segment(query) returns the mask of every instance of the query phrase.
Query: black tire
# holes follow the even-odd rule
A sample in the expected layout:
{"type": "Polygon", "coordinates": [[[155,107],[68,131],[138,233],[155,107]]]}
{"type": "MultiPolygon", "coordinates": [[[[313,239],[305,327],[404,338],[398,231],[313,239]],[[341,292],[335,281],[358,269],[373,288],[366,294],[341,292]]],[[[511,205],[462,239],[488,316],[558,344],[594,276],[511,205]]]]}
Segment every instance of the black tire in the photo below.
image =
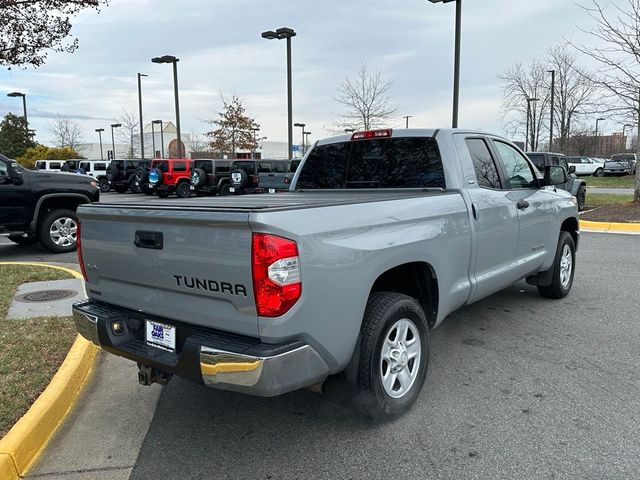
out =
{"type": "Polygon", "coordinates": [[[561,299],[568,295],[571,289],[575,272],[575,244],[572,235],[565,231],[561,231],[552,269],[552,283],[548,286],[542,286],[538,285],[539,294],[544,297],[554,299],[561,299]],[[571,255],[571,263],[568,281],[563,281],[563,270],[563,257],[566,252],[564,247],[567,246],[571,255]]]}
{"type": "Polygon", "coordinates": [[[142,188],[139,183],[138,184],[135,179],[130,182],[129,190],[130,188],[131,193],[138,194],[142,193],[142,188]]]}
{"type": "Polygon", "coordinates": [[[140,184],[147,182],[148,178],[148,172],[147,168],[143,167],[138,167],[135,172],[134,175],[136,181],[140,184]]]}
{"type": "Polygon", "coordinates": [[[167,190],[157,190],[156,193],[158,197],[163,198],[167,198],[169,195],[169,191],[167,190]]]}
{"type": "Polygon", "coordinates": [[[231,186],[235,188],[237,191],[241,190],[247,186],[248,180],[248,175],[243,169],[237,169],[231,172],[231,186]],[[236,181],[232,180],[235,175],[237,177],[236,181]]]}
{"type": "Polygon", "coordinates": [[[177,185],[176,190],[176,196],[179,198],[187,198],[191,196],[191,190],[188,182],[186,181],[182,181],[177,185]]]}
{"type": "Polygon", "coordinates": [[[38,243],[39,240],[37,236],[31,235],[9,235],[8,239],[13,242],[20,245],[32,245],[38,243]]]}
{"type": "Polygon", "coordinates": [[[191,176],[191,184],[195,187],[200,187],[205,183],[206,179],[207,178],[206,173],[203,169],[197,168],[193,171],[193,172],[191,176]]]}
{"type": "Polygon", "coordinates": [[[594,172],[594,176],[598,177],[602,177],[606,175],[605,174],[603,168],[599,168],[594,172]]]}
{"type": "Polygon", "coordinates": [[[578,210],[580,211],[584,210],[586,203],[586,191],[585,187],[581,186],[579,188],[576,196],[578,205],[578,210]]]}
{"type": "MultiPolygon", "coordinates": [[[[368,299],[360,334],[360,342],[358,352],[358,367],[354,401],[359,410],[366,416],[379,421],[391,420],[400,416],[409,410],[420,394],[427,374],[429,355],[429,330],[426,316],[419,303],[413,298],[403,294],[388,292],[376,292],[368,299]],[[419,335],[417,340],[414,335],[413,340],[419,342],[420,351],[419,360],[407,360],[407,355],[397,354],[405,363],[398,373],[394,373],[390,361],[386,361],[386,375],[385,371],[385,362],[382,358],[383,347],[389,343],[394,331],[394,327],[403,320],[409,320],[419,335]],[[388,388],[383,385],[383,376],[392,375],[390,389],[392,394],[397,384],[399,394],[402,387],[400,380],[403,371],[412,378],[406,391],[396,399],[388,393],[388,388]],[[412,371],[411,365],[418,370],[412,371]]],[[[396,329],[395,338],[402,334],[396,329]]],[[[398,346],[403,340],[398,340],[395,345],[398,346]]],[[[390,356],[395,351],[391,350],[390,356]]]]}
{"type": "Polygon", "coordinates": [[[228,182],[223,184],[219,187],[219,192],[217,193],[221,196],[227,196],[231,194],[230,189],[231,187],[229,183],[228,182]]]}
{"type": "Polygon", "coordinates": [[[107,169],[107,173],[106,174],[108,181],[112,182],[118,179],[119,172],[117,167],[114,165],[110,165],[107,169]]]}
{"type": "Polygon", "coordinates": [[[38,234],[38,239],[43,246],[54,253],[64,253],[76,250],[77,246],[77,229],[78,219],[74,211],[66,209],[57,209],[45,214],[39,223],[38,234]],[[61,226],[69,229],[69,230],[58,228],[61,226]]]}
{"type": "Polygon", "coordinates": [[[114,185],[114,190],[118,193],[122,194],[127,192],[128,188],[128,186],[126,185],[114,185]]]}
{"type": "Polygon", "coordinates": [[[101,193],[106,193],[110,191],[110,185],[109,181],[105,178],[103,177],[98,180],[98,185],[101,193]]]}

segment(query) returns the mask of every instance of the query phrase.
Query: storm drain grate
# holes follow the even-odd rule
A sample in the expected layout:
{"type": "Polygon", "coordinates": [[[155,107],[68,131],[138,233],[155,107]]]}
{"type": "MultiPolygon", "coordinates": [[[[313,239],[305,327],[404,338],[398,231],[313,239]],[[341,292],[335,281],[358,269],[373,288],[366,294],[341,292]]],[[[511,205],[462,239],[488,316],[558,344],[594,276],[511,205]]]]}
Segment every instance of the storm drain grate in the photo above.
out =
{"type": "Polygon", "coordinates": [[[77,292],[72,290],[41,290],[43,291],[30,292],[16,297],[16,300],[27,303],[38,303],[54,301],[61,300],[73,297],[77,295],[77,292]]]}

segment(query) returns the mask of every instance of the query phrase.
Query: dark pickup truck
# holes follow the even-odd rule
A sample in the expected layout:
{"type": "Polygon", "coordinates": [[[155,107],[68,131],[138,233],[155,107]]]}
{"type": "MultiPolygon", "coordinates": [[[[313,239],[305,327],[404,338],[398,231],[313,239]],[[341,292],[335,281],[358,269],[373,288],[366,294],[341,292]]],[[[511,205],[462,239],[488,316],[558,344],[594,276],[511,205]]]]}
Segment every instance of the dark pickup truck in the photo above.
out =
{"type": "Polygon", "coordinates": [[[75,250],[77,245],[78,225],[76,210],[80,205],[99,201],[100,191],[94,178],[85,175],[57,172],[43,172],[25,169],[7,157],[0,155],[0,234],[8,235],[9,240],[22,245],[40,243],[54,253],[62,253],[75,250]]]}

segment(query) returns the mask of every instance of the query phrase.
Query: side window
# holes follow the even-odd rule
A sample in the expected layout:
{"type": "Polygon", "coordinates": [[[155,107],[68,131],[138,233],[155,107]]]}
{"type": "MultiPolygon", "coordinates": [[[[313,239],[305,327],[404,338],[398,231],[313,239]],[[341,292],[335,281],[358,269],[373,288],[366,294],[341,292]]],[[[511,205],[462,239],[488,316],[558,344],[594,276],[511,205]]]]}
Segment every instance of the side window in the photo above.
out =
{"type": "Polygon", "coordinates": [[[187,166],[186,162],[174,162],[173,167],[173,171],[176,172],[183,172],[187,171],[187,166]]]}
{"type": "Polygon", "coordinates": [[[50,162],[49,166],[51,170],[56,169],[60,169],[61,167],[61,163],[59,162],[50,162]]]}
{"type": "Polygon", "coordinates": [[[215,168],[215,172],[218,173],[229,173],[230,171],[230,165],[227,163],[217,163],[215,168]]]}
{"type": "Polygon", "coordinates": [[[8,168],[5,162],[1,160],[0,161],[0,175],[4,176],[8,176],[8,168]]]}
{"type": "Polygon", "coordinates": [[[275,164],[275,172],[280,173],[284,173],[285,171],[285,164],[283,163],[279,163],[275,164]]]}
{"type": "Polygon", "coordinates": [[[480,187],[492,189],[500,189],[501,187],[498,171],[490,152],[484,140],[475,138],[469,138],[465,140],[472,159],[478,184],[480,187]]]}
{"type": "Polygon", "coordinates": [[[89,172],[90,170],[90,163],[88,162],[80,162],[79,167],[80,168],[84,170],[86,171],[84,172],[89,172]]]}
{"type": "Polygon", "coordinates": [[[494,144],[502,161],[512,189],[520,189],[537,188],[537,184],[530,166],[526,159],[515,149],[509,145],[500,141],[494,141],[494,144]]]}
{"type": "Polygon", "coordinates": [[[93,167],[94,167],[94,171],[106,171],[106,164],[104,163],[95,163],[93,167]]]}
{"type": "Polygon", "coordinates": [[[272,171],[272,167],[270,163],[267,163],[259,162],[258,167],[258,173],[268,173],[272,171]]]}
{"type": "Polygon", "coordinates": [[[46,162],[44,161],[37,161],[35,164],[36,169],[41,170],[46,169],[46,162]]]}

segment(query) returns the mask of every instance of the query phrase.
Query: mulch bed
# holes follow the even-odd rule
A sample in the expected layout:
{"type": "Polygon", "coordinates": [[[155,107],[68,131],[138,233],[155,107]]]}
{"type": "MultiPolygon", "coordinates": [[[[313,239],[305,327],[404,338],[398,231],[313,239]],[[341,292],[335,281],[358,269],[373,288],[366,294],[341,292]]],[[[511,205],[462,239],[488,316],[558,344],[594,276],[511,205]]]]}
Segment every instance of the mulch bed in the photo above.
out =
{"type": "MultiPolygon", "coordinates": [[[[626,204],[604,205],[595,208],[591,211],[589,211],[580,215],[580,219],[584,220],[602,222],[640,223],[640,203],[631,202],[626,204]]],[[[587,205],[587,210],[590,210],[587,205]]]]}

